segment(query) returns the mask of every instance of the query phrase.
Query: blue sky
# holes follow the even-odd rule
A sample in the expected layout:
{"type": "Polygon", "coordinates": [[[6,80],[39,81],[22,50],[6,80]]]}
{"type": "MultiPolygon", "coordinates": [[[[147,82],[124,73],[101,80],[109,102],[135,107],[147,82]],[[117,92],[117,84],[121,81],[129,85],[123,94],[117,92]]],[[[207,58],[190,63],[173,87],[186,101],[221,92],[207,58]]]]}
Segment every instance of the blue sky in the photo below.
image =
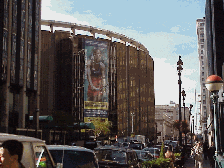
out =
{"type": "MultiPolygon", "coordinates": [[[[112,0],[114,1],[102,0],[42,0],[42,13],[41,18],[47,20],[52,20],[69,22],[87,25],[112,31],[123,34],[140,42],[147,48],[154,61],[155,67],[154,76],[155,74],[155,104],[160,105],[169,104],[170,101],[174,101],[178,104],[179,97],[178,74],[177,76],[176,64],[180,54],[182,57],[182,61],[184,62],[182,74],[182,88],[184,88],[186,93],[186,106],[188,106],[195,103],[195,90],[200,94],[199,63],[197,48],[196,20],[205,17],[205,0],[122,0],[112,0]]],[[[42,26],[42,29],[49,29],[48,27],[42,26]]]]}

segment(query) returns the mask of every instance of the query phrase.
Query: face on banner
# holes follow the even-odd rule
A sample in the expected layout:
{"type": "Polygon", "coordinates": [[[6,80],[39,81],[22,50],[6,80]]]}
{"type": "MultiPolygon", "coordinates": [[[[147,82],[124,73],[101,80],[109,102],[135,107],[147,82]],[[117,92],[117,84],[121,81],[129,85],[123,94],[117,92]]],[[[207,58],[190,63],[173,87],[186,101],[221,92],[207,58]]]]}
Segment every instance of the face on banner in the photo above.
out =
{"type": "Polygon", "coordinates": [[[95,40],[85,39],[85,68],[84,95],[84,117],[107,117],[108,103],[108,43],[103,41],[99,41],[95,40]]]}

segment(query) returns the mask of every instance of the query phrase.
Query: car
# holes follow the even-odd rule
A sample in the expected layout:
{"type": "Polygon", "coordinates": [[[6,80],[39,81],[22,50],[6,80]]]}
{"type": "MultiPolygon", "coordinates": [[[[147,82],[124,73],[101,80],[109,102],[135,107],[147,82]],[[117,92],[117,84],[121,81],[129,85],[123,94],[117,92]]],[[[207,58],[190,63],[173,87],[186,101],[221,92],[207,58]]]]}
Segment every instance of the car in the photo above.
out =
{"type": "Polygon", "coordinates": [[[138,156],[134,150],[123,148],[112,148],[114,147],[108,148],[103,147],[99,148],[95,148],[94,150],[98,159],[99,167],[102,168],[129,168],[131,167],[135,168],[139,168],[138,156]]]}
{"type": "MultiPolygon", "coordinates": [[[[40,139],[35,138],[26,136],[18,135],[4,133],[0,133],[0,144],[7,140],[16,140],[20,141],[23,145],[23,154],[21,162],[25,167],[29,167],[33,168],[35,167],[42,168],[40,167],[51,168],[56,168],[55,162],[54,161],[44,141],[40,139]]],[[[0,150],[0,151],[4,151],[2,150],[0,150]]]]}
{"type": "Polygon", "coordinates": [[[149,161],[154,159],[153,155],[147,151],[141,150],[133,150],[137,153],[139,162],[142,163],[146,161],[149,161]]]}
{"type": "Polygon", "coordinates": [[[171,141],[172,143],[172,140],[165,140],[164,143],[164,145],[169,145],[171,141]]]}
{"type": "Polygon", "coordinates": [[[90,168],[99,168],[98,161],[94,152],[94,151],[83,147],[77,146],[59,145],[47,145],[47,147],[50,152],[55,163],[58,163],[63,164],[63,168],[77,168],[81,167],[90,168]]]}
{"type": "Polygon", "coordinates": [[[171,141],[170,144],[173,148],[173,151],[175,151],[178,145],[178,141],[171,141]]]}
{"type": "Polygon", "coordinates": [[[144,148],[143,151],[147,151],[152,154],[154,158],[159,158],[160,154],[160,150],[157,148],[149,147],[151,148],[146,147],[148,148],[144,148]]]}
{"type": "Polygon", "coordinates": [[[144,144],[140,143],[136,143],[135,141],[135,143],[131,142],[129,146],[129,148],[141,150],[144,148],[144,144]]]}
{"type": "Polygon", "coordinates": [[[122,146],[125,148],[129,148],[130,144],[129,142],[122,142],[122,146]]]}

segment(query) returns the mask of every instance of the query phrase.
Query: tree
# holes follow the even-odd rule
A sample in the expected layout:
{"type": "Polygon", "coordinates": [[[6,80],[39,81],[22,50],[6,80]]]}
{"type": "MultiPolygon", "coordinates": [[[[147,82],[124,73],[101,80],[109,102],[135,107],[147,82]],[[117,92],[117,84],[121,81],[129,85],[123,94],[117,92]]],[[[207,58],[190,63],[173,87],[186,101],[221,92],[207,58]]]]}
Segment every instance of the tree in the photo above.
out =
{"type": "Polygon", "coordinates": [[[101,135],[105,135],[109,133],[110,133],[110,128],[112,125],[113,124],[109,121],[102,121],[101,118],[96,118],[92,121],[90,121],[94,124],[95,128],[94,133],[96,137],[99,137],[101,135]]]}
{"type": "MultiPolygon", "coordinates": [[[[183,120],[181,123],[182,132],[185,134],[188,134],[186,133],[190,132],[189,127],[189,125],[186,120],[183,120]]],[[[173,125],[174,129],[180,130],[180,124],[179,120],[175,120],[174,124],[173,125]]]]}
{"type": "Polygon", "coordinates": [[[160,158],[164,158],[165,155],[164,150],[164,143],[162,143],[160,154],[160,158]]]}

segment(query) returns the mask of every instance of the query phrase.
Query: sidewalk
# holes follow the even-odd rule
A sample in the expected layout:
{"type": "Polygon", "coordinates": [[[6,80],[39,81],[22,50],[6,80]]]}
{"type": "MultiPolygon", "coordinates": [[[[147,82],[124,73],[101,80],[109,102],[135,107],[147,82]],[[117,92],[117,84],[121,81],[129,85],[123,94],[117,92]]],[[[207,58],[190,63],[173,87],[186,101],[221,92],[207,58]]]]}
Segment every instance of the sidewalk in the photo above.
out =
{"type": "MultiPolygon", "coordinates": [[[[186,159],[184,166],[184,168],[195,168],[194,161],[194,159],[193,158],[190,158],[186,159]]],[[[206,160],[204,160],[203,163],[203,168],[211,168],[210,164],[208,159],[206,160]]]]}

